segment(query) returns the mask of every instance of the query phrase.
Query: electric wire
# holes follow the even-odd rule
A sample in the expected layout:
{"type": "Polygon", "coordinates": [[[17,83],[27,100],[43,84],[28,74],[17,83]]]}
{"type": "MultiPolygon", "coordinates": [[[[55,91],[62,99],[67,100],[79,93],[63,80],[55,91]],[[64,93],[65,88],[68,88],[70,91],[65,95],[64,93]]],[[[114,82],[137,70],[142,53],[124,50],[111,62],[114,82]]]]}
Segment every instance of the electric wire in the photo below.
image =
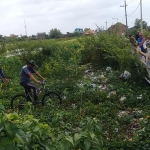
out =
{"type": "Polygon", "coordinates": [[[135,12],[133,12],[127,16],[130,16],[135,13],[139,6],[140,6],[140,2],[137,7],[134,11],[135,12]]]}
{"type": "MultiPolygon", "coordinates": [[[[120,9],[120,6],[119,8],[115,14],[114,16],[115,16],[116,16],[120,9]]],[[[116,17],[113,17],[113,19],[114,18],[116,17]]]]}
{"type": "Polygon", "coordinates": [[[128,5],[136,2],[138,0],[132,0],[127,3],[128,5]]]}
{"type": "Polygon", "coordinates": [[[128,3],[127,1],[125,2],[129,4],[130,3],[133,3],[131,2],[135,0],[130,0],[128,3]]]}
{"type": "MultiPolygon", "coordinates": [[[[119,11],[121,10],[120,7],[119,5],[119,7],[115,14],[114,14],[112,18],[119,18],[118,16],[116,17],[116,16],[118,13],[120,17],[120,15],[119,11]]],[[[121,1],[120,6],[122,3],[121,1]]],[[[121,12],[122,14],[122,11],[121,12]]]]}

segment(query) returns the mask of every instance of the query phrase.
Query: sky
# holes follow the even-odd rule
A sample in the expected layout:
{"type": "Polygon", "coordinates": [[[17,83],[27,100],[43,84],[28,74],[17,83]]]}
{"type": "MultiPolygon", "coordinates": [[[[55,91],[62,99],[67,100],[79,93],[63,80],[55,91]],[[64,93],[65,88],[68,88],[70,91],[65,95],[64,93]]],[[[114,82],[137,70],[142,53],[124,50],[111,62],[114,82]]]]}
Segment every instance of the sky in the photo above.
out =
{"type": "MultiPolygon", "coordinates": [[[[64,34],[67,32],[73,32],[77,28],[89,28],[95,30],[98,26],[105,29],[118,22],[126,24],[125,7],[119,7],[121,6],[125,6],[125,0],[0,0],[0,34],[4,36],[9,36],[10,34],[21,35],[26,35],[28,36],[35,35],[38,33],[44,32],[49,33],[51,29],[57,28],[64,34]]],[[[126,0],[127,23],[129,27],[133,27],[136,18],[141,19],[141,15],[143,20],[147,22],[148,26],[150,26],[150,15],[149,10],[150,4],[150,0],[130,0],[126,0]],[[140,1],[141,1],[142,5],[140,5],[140,1]]]]}

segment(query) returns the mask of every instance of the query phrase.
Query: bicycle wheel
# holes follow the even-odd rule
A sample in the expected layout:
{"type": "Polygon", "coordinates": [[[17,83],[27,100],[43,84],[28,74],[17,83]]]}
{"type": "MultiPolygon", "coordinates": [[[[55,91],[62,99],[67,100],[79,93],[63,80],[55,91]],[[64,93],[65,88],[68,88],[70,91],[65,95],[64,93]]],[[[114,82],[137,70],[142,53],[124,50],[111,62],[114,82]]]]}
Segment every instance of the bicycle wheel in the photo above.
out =
{"type": "Polygon", "coordinates": [[[44,95],[42,99],[42,105],[45,106],[52,106],[61,105],[62,103],[62,99],[61,98],[57,93],[53,92],[49,92],[49,93],[44,95]]]}
{"type": "Polygon", "coordinates": [[[26,96],[22,94],[21,94],[14,96],[11,101],[11,109],[18,110],[22,110],[25,104],[27,103],[26,96]]]}

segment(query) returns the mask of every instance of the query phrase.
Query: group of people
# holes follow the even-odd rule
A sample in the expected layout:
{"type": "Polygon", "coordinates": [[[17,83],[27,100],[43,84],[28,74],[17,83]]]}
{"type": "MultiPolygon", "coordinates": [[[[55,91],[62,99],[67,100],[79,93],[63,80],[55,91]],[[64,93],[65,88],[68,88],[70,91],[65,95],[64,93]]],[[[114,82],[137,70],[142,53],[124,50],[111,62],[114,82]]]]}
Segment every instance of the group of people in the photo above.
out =
{"type": "MultiPolygon", "coordinates": [[[[33,72],[34,73],[40,78],[43,80],[45,80],[45,78],[40,75],[35,69],[36,65],[37,66],[35,61],[34,60],[31,60],[27,61],[26,65],[22,67],[20,74],[20,84],[23,88],[24,87],[26,95],[31,92],[31,88],[33,91],[34,96],[34,100],[33,104],[38,104],[39,102],[37,94],[38,94],[38,87],[34,84],[30,82],[30,78],[31,79],[36,83],[41,84],[43,84],[33,76],[33,72]]],[[[3,71],[1,63],[0,64],[0,74],[3,81],[2,87],[3,86],[8,82],[8,80],[4,74],[3,71]]]]}
{"type": "MultiPolygon", "coordinates": [[[[143,34],[139,31],[137,31],[137,33],[135,37],[131,35],[129,35],[129,39],[133,50],[136,52],[138,52],[140,55],[145,57],[145,63],[146,61],[146,57],[147,49],[146,42],[146,38],[144,38],[143,34]]],[[[141,60],[141,57],[140,58],[141,60]]]]}
{"type": "Polygon", "coordinates": [[[150,82],[150,52],[149,54],[147,50],[146,41],[147,39],[143,37],[143,34],[142,33],[138,31],[135,37],[135,38],[131,35],[129,35],[129,39],[132,46],[132,49],[135,50],[133,51],[137,53],[139,58],[140,58],[141,62],[145,64],[147,70],[148,76],[144,78],[148,81],[149,84],[150,82]],[[142,56],[144,56],[145,60],[143,62],[142,56]]]}

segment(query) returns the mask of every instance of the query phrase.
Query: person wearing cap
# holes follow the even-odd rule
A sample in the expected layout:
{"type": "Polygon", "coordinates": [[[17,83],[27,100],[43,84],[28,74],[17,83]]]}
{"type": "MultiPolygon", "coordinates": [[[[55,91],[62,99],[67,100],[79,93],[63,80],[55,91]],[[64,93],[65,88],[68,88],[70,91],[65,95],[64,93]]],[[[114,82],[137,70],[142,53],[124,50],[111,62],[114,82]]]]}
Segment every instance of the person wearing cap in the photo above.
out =
{"type": "Polygon", "coordinates": [[[32,88],[34,95],[34,100],[33,104],[37,104],[39,103],[37,94],[38,90],[38,88],[35,84],[31,83],[30,84],[30,79],[31,79],[35,82],[39,84],[41,84],[41,82],[34,77],[33,74],[34,72],[36,75],[37,76],[43,80],[44,80],[46,79],[42,77],[34,68],[35,67],[37,67],[36,62],[33,60],[29,60],[26,65],[22,67],[20,74],[20,85],[24,87],[25,89],[26,94],[28,94],[31,90],[32,88]]]}
{"type": "Polygon", "coordinates": [[[4,86],[8,81],[8,80],[5,76],[3,72],[2,66],[0,61],[0,74],[3,81],[2,86],[4,86]]]}
{"type": "Polygon", "coordinates": [[[146,40],[145,38],[144,38],[142,33],[140,33],[140,38],[138,38],[138,45],[141,50],[143,53],[147,53],[147,46],[146,48],[144,44],[146,40]]]}

